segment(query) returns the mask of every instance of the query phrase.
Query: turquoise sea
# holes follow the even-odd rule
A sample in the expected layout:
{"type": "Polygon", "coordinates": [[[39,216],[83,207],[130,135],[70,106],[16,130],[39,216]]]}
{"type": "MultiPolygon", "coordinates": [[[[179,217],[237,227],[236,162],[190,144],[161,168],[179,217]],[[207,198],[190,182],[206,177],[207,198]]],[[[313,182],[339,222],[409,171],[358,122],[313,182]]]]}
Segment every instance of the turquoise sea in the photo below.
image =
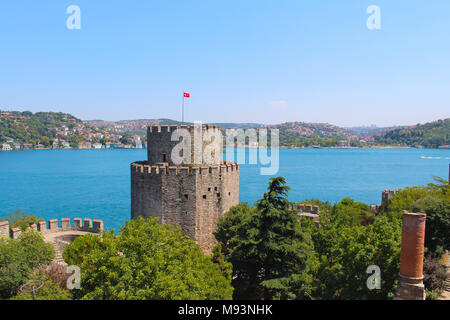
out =
{"type": "MultiPolygon", "coordinates": [[[[31,150],[0,152],[0,217],[19,208],[26,212],[48,219],[72,217],[104,219],[106,229],[118,229],[130,216],[130,162],[146,159],[146,150],[128,149],[130,150],[31,150]]],[[[288,185],[292,188],[289,199],[293,202],[313,198],[335,202],[347,197],[370,204],[379,204],[382,189],[394,189],[415,185],[424,185],[433,181],[433,176],[438,176],[448,179],[450,156],[450,150],[425,149],[281,149],[279,175],[286,177],[288,185]]],[[[240,169],[240,201],[254,202],[261,197],[267,186],[269,176],[261,176],[258,165],[244,165],[240,169]]]]}

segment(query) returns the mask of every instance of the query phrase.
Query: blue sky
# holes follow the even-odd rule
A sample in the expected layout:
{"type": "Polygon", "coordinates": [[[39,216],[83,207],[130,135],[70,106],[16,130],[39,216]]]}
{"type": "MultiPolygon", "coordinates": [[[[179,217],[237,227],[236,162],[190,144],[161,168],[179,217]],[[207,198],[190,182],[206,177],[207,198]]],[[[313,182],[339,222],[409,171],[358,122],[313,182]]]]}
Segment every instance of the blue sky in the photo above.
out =
{"type": "Polygon", "coordinates": [[[10,110],[51,111],[69,112],[82,119],[103,119],[107,120],[161,118],[179,119],[183,89],[191,93],[191,98],[186,100],[186,120],[210,122],[249,122],[278,123],[288,121],[325,122],[343,126],[376,124],[381,126],[422,123],[450,116],[450,1],[324,0],[315,1],[215,0],[165,1],[45,0],[9,0],[0,2],[0,108],[10,110]],[[81,8],[81,30],[66,29],[67,7],[73,3],[81,8]],[[369,30],[366,26],[368,5],[378,5],[381,10],[381,30],[369,30]]]}

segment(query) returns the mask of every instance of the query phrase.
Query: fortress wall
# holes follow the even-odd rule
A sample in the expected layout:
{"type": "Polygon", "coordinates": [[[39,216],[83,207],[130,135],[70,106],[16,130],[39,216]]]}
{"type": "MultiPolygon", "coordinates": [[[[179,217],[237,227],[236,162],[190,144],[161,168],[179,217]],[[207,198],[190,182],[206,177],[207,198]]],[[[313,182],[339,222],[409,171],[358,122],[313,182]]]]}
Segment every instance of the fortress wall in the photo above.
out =
{"type": "Polygon", "coordinates": [[[222,136],[219,126],[203,125],[199,126],[151,126],[147,128],[148,142],[148,160],[131,163],[131,218],[155,216],[159,217],[161,223],[180,226],[183,233],[197,242],[205,253],[211,253],[211,249],[215,244],[213,233],[216,229],[217,219],[239,202],[239,167],[236,163],[222,161],[222,136]],[[179,150],[184,152],[182,142],[172,141],[172,134],[179,129],[185,129],[184,135],[189,135],[186,147],[190,149],[184,164],[175,163],[172,158],[172,151],[177,145],[179,150]]]}
{"type": "Polygon", "coordinates": [[[213,167],[204,167],[198,177],[197,190],[196,218],[196,235],[195,239],[205,253],[209,253],[215,243],[213,233],[215,230],[217,220],[221,210],[221,201],[224,192],[219,173],[220,171],[219,166],[213,167]]]}
{"type": "Polygon", "coordinates": [[[199,155],[203,155],[203,151],[206,147],[209,150],[215,150],[211,153],[215,154],[214,161],[209,164],[220,164],[222,153],[222,145],[221,132],[218,126],[204,125],[196,127],[192,126],[180,125],[182,126],[149,126],[147,130],[147,141],[148,163],[152,165],[163,162],[167,162],[170,165],[177,165],[171,160],[171,155],[173,148],[181,142],[178,141],[171,141],[173,132],[179,129],[185,129],[190,133],[191,139],[190,143],[191,147],[190,162],[185,164],[207,164],[206,159],[201,158],[199,163],[194,157],[197,151],[199,155]],[[195,141],[200,141],[201,143],[196,144],[195,141]]]}
{"type": "Polygon", "coordinates": [[[131,211],[131,217],[136,218],[139,216],[148,217],[152,216],[157,217],[161,220],[162,212],[162,175],[165,171],[165,167],[149,166],[145,161],[131,164],[131,211]]]}
{"type": "Polygon", "coordinates": [[[1,221],[0,224],[0,237],[9,238],[9,225],[8,221],[1,221]]]}
{"type": "Polygon", "coordinates": [[[195,192],[197,177],[196,173],[189,172],[189,168],[185,167],[168,167],[165,173],[162,174],[162,186],[161,190],[162,194],[162,204],[161,209],[163,213],[161,223],[179,226],[181,227],[183,234],[188,235],[191,239],[195,239],[195,214],[196,194],[195,192]]]}
{"type": "Polygon", "coordinates": [[[146,161],[131,163],[132,189],[132,217],[145,216],[159,216],[161,223],[181,226],[183,234],[187,235],[198,243],[205,252],[209,253],[215,244],[215,238],[212,234],[215,230],[218,217],[223,215],[231,207],[239,203],[239,166],[235,163],[224,162],[220,165],[214,166],[168,166],[164,165],[150,166],[146,161]]]}
{"type": "Polygon", "coordinates": [[[320,207],[317,205],[306,204],[306,205],[302,203],[294,203],[290,205],[289,208],[291,210],[299,211],[300,213],[304,213],[319,214],[320,212],[320,207]]]}
{"type": "MultiPolygon", "coordinates": [[[[30,229],[40,232],[44,236],[50,234],[58,233],[68,231],[83,231],[91,233],[103,233],[103,220],[98,220],[84,219],[84,224],[78,223],[82,220],[79,218],[74,218],[74,224],[75,225],[71,226],[69,218],[62,218],[61,223],[56,219],[51,220],[47,221],[40,221],[36,224],[31,225],[27,230],[30,229]],[[60,223],[61,227],[58,227],[60,223]]],[[[2,221],[0,224],[0,237],[15,239],[19,237],[22,232],[20,228],[10,228],[8,221],[2,221]]]]}
{"type": "Polygon", "coordinates": [[[381,203],[383,204],[384,203],[388,203],[390,199],[394,196],[395,193],[394,190],[383,190],[382,193],[382,199],[381,203]]]}
{"type": "Polygon", "coordinates": [[[213,234],[216,230],[218,218],[222,216],[233,206],[239,204],[239,166],[234,163],[232,164],[225,164],[218,166],[205,167],[199,176],[197,184],[197,211],[196,240],[204,252],[209,254],[216,243],[216,240],[213,234]]]}

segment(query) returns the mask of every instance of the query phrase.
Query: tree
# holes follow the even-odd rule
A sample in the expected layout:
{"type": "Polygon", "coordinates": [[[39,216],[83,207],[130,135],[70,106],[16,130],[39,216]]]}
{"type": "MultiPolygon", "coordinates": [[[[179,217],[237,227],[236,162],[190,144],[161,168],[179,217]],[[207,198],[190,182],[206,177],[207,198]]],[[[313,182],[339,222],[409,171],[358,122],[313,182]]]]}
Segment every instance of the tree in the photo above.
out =
{"type": "Polygon", "coordinates": [[[312,276],[316,263],[312,242],[310,235],[302,230],[299,217],[292,211],[288,209],[289,203],[287,197],[289,188],[286,184],[284,177],[270,178],[268,190],[258,202],[256,208],[249,206],[245,203],[232,208],[223,218],[219,219],[216,238],[222,245],[226,258],[233,264],[233,282],[235,289],[235,299],[293,299],[310,298],[312,293],[312,276]]]}
{"type": "Polygon", "coordinates": [[[219,243],[215,245],[212,251],[212,261],[219,266],[220,269],[222,274],[227,280],[231,281],[232,279],[232,264],[226,261],[225,257],[222,251],[222,245],[219,243]]]}
{"type": "MultiPolygon", "coordinates": [[[[59,284],[53,281],[49,278],[42,272],[39,272],[31,277],[29,280],[36,281],[42,281],[43,285],[36,293],[36,300],[71,300],[72,296],[69,290],[61,288],[59,284]]],[[[18,294],[9,300],[33,300],[32,292],[24,292],[18,294]]]]}
{"type": "Polygon", "coordinates": [[[332,209],[333,214],[341,219],[347,219],[346,223],[349,223],[353,225],[359,225],[361,224],[366,225],[372,223],[376,217],[370,213],[370,207],[366,204],[360,202],[356,202],[352,199],[348,198],[343,198],[339,203],[335,205],[332,209]]]}
{"type": "Polygon", "coordinates": [[[81,265],[85,260],[91,252],[102,249],[102,242],[98,235],[91,234],[87,234],[80,237],[75,238],[75,240],[68,246],[64,249],[63,254],[63,258],[67,263],[69,260],[71,265],[81,265]]]}
{"type": "Polygon", "coordinates": [[[450,188],[448,182],[441,178],[435,177],[437,184],[430,183],[428,186],[420,186],[408,187],[402,190],[397,190],[393,198],[382,209],[382,215],[400,218],[403,210],[407,210],[410,212],[422,212],[427,214],[425,240],[425,245],[428,249],[442,255],[444,250],[450,249],[450,188]]]}
{"type": "Polygon", "coordinates": [[[0,239],[0,297],[5,298],[9,298],[16,294],[19,286],[26,282],[34,269],[50,262],[54,257],[54,250],[52,245],[45,242],[40,233],[32,230],[28,230],[20,235],[18,239],[0,239]]]}
{"type": "MultiPolygon", "coordinates": [[[[318,281],[315,296],[320,299],[386,299],[392,297],[398,276],[401,246],[401,224],[400,219],[391,219],[387,217],[377,217],[372,224],[366,225],[354,224],[352,218],[338,218],[333,215],[321,217],[322,228],[317,228],[313,236],[315,249],[320,258],[320,266],[317,276],[318,281]],[[366,272],[367,268],[372,265],[380,266],[381,276],[381,289],[369,290],[365,284],[369,276],[366,272]]],[[[346,215],[342,211],[339,215],[346,215]]]]}
{"type": "Polygon", "coordinates": [[[74,292],[75,299],[130,299],[134,300],[149,299],[231,299],[233,289],[230,282],[222,273],[220,266],[214,263],[211,258],[204,255],[199,246],[181,234],[180,228],[174,229],[172,225],[159,225],[156,218],[145,219],[141,217],[135,220],[127,221],[116,237],[112,231],[104,233],[102,239],[95,240],[91,237],[81,236],[65,249],[64,256],[68,264],[77,264],[81,269],[81,289],[74,292]]]}
{"type": "Polygon", "coordinates": [[[427,195],[426,197],[416,200],[411,206],[411,211],[416,212],[422,212],[427,214],[425,240],[425,246],[433,252],[437,250],[441,254],[450,249],[450,202],[433,196],[427,195]]]}

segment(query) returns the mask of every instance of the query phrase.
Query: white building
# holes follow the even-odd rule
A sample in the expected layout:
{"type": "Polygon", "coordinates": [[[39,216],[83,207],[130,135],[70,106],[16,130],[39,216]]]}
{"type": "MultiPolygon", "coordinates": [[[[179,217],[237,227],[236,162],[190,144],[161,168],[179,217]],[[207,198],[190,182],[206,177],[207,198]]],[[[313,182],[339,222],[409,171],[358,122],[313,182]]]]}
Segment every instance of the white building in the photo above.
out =
{"type": "Polygon", "coordinates": [[[102,144],[100,143],[95,143],[91,146],[95,149],[101,149],[102,148],[102,144]]]}
{"type": "Polygon", "coordinates": [[[11,144],[5,143],[2,145],[2,151],[11,151],[12,149],[10,145],[11,144]]]}
{"type": "Polygon", "coordinates": [[[63,141],[62,144],[64,148],[70,148],[70,143],[65,141],[63,141]]]}
{"type": "Polygon", "coordinates": [[[137,149],[142,149],[142,142],[140,136],[136,135],[135,135],[132,137],[135,143],[137,149]]]}

